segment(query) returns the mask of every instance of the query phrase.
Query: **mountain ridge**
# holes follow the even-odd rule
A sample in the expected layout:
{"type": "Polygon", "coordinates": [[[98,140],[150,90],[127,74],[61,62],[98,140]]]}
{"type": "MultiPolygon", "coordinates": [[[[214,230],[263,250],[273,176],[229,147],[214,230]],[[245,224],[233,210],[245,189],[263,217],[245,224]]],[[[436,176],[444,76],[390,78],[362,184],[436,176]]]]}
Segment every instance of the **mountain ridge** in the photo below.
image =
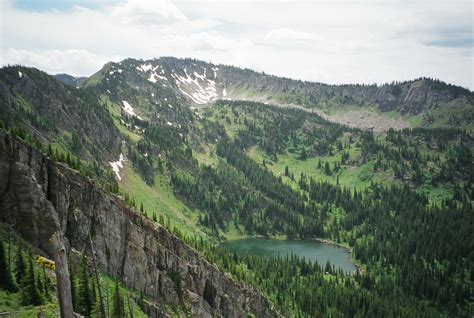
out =
{"type": "Polygon", "coordinates": [[[53,75],[54,77],[63,83],[70,86],[79,86],[83,81],[87,79],[87,77],[77,77],[64,73],[61,73],[53,75]]]}
{"type": "MultiPolygon", "coordinates": [[[[118,78],[125,76],[123,72],[131,72],[142,76],[149,84],[166,86],[175,91],[175,94],[188,101],[189,105],[200,107],[209,105],[220,99],[247,100],[286,106],[294,105],[326,113],[330,120],[338,121],[338,117],[335,113],[348,110],[367,111],[386,117],[394,116],[404,117],[405,125],[394,124],[389,128],[404,128],[413,126],[412,122],[418,122],[418,125],[429,127],[450,126],[469,126],[469,122],[465,117],[474,107],[474,93],[467,89],[430,78],[420,78],[408,81],[379,85],[349,84],[335,85],[290,79],[226,65],[209,63],[194,59],[180,59],[172,57],[163,57],[147,60],[140,60],[129,58],[117,63],[110,62],[84,82],[84,87],[92,87],[111,80],[114,76],[118,78]],[[410,121],[409,118],[419,118],[410,121]]],[[[369,124],[360,128],[371,128],[369,124]]],[[[348,119],[341,121],[348,124],[348,119]]]]}

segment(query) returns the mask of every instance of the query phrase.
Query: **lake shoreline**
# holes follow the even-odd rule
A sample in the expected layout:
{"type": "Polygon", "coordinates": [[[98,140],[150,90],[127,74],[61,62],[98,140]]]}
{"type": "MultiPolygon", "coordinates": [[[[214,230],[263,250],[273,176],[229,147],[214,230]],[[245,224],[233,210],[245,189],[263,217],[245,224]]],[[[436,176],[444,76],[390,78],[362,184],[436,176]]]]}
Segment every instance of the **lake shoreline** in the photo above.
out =
{"type": "MultiPolygon", "coordinates": [[[[261,248],[262,244],[267,251],[275,250],[275,245],[271,243],[272,241],[277,242],[277,246],[285,245],[290,246],[285,253],[289,253],[293,254],[295,250],[292,249],[296,248],[297,249],[310,243],[309,246],[313,246],[310,242],[314,242],[316,244],[321,244],[320,246],[328,246],[324,249],[330,248],[335,249],[341,249],[339,253],[344,253],[346,262],[353,268],[345,270],[347,274],[355,274],[364,271],[362,267],[353,257],[352,249],[348,246],[322,238],[306,238],[290,239],[281,236],[277,237],[267,237],[257,235],[249,236],[236,239],[226,240],[222,243],[228,246],[231,245],[243,247],[245,252],[250,252],[250,249],[261,248]],[[259,241],[268,243],[258,243],[258,241],[259,241]],[[271,246],[268,250],[267,246],[271,246]],[[249,251],[245,251],[246,248],[249,251]]],[[[335,263],[331,257],[329,257],[332,264],[339,266],[337,262],[335,263]]],[[[321,258],[312,260],[310,257],[311,262],[315,260],[322,264],[321,258]]],[[[304,253],[298,256],[307,257],[308,254],[304,253]]],[[[318,249],[315,244],[314,247],[318,249]]],[[[294,254],[298,255],[298,253],[294,254]]]]}
{"type": "MultiPolygon", "coordinates": [[[[352,248],[346,245],[332,241],[332,240],[320,238],[309,238],[309,240],[313,240],[317,241],[321,243],[337,246],[346,249],[351,256],[351,260],[354,265],[355,265],[356,269],[359,273],[363,273],[366,271],[365,270],[361,263],[357,260],[354,257],[352,248]]],[[[355,274],[355,270],[354,273],[352,274],[355,274]]]]}

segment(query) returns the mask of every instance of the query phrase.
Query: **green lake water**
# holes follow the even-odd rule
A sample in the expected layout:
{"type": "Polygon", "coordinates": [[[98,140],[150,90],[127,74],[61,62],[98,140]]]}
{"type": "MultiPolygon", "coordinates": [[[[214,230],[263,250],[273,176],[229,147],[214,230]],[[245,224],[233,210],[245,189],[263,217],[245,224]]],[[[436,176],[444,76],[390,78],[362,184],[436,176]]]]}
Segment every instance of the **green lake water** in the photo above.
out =
{"type": "Polygon", "coordinates": [[[315,261],[324,266],[328,259],[336,268],[340,268],[345,272],[349,273],[355,271],[356,267],[351,260],[351,254],[344,248],[329,244],[319,242],[312,240],[282,240],[270,239],[248,238],[247,239],[231,240],[223,242],[222,246],[231,251],[243,254],[247,253],[262,256],[279,256],[281,257],[292,254],[300,257],[304,256],[306,260],[315,261]]]}

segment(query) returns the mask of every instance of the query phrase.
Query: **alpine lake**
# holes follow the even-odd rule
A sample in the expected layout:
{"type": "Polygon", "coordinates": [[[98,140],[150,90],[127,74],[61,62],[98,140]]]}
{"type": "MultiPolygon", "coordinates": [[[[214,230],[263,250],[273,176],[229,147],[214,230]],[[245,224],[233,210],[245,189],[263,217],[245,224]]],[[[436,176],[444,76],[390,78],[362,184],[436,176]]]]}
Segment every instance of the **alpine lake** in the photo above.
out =
{"type": "Polygon", "coordinates": [[[356,265],[352,262],[350,253],[347,249],[335,245],[321,242],[314,240],[285,240],[273,239],[251,238],[240,239],[224,241],[222,244],[223,247],[232,252],[234,251],[239,254],[251,254],[260,256],[277,257],[293,256],[302,257],[311,262],[317,261],[320,265],[324,267],[328,261],[337,268],[341,269],[346,273],[353,273],[356,269],[356,265]]]}

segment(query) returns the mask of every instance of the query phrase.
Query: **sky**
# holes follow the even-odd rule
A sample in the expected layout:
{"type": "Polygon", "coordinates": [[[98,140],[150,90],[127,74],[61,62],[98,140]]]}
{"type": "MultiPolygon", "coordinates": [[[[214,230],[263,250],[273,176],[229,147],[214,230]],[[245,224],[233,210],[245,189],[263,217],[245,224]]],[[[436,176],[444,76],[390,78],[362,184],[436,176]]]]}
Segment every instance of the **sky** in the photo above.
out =
{"type": "Polygon", "coordinates": [[[88,76],[96,72],[108,61],[118,62],[129,57],[146,59],[163,56],[190,57],[210,62],[249,68],[271,74],[299,79],[335,84],[350,83],[380,84],[395,81],[408,80],[424,76],[435,78],[473,90],[474,59],[473,44],[474,12],[472,1],[459,0],[240,0],[0,0],[0,65],[20,64],[39,68],[51,74],[66,73],[77,76],[88,76]]]}

